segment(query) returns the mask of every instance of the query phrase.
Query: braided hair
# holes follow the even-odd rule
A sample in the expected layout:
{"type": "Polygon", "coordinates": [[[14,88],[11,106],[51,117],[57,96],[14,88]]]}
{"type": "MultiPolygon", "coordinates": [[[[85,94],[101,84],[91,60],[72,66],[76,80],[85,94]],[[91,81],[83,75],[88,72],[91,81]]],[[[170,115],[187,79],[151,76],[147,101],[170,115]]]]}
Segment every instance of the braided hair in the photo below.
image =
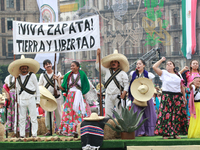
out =
{"type": "MultiPolygon", "coordinates": [[[[145,61],[142,59],[137,60],[139,61],[140,60],[144,66],[145,65],[146,65],[145,61]]],[[[136,69],[136,74],[139,78],[139,72],[137,68],[136,69]]]]}
{"type": "MultiPolygon", "coordinates": [[[[190,75],[192,73],[192,69],[191,65],[193,61],[195,61],[199,62],[198,61],[194,59],[194,60],[193,59],[190,63],[190,75]]],[[[199,67],[197,70],[199,74],[199,67]]]]}
{"type": "Polygon", "coordinates": [[[176,75],[180,78],[182,79],[180,75],[176,69],[175,68],[175,63],[173,61],[169,60],[168,62],[171,62],[173,64],[174,68],[173,70],[176,75]]]}
{"type": "MultiPolygon", "coordinates": [[[[69,85],[69,81],[73,73],[72,70],[67,79],[67,87],[69,85]]],[[[71,63],[72,63],[76,64],[77,68],[78,66],[80,70],[80,63],[77,61],[72,61],[71,63]]]]}

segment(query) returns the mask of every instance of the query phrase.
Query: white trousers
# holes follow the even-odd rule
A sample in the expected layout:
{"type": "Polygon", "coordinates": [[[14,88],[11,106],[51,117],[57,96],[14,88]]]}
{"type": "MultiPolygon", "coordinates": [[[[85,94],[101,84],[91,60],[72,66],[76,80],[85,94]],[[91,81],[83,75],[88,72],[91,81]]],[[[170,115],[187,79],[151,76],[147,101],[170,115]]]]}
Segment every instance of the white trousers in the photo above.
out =
{"type": "Polygon", "coordinates": [[[19,101],[19,124],[20,132],[20,136],[25,136],[25,124],[26,118],[27,108],[28,108],[31,121],[32,127],[32,136],[37,136],[38,124],[37,120],[36,103],[35,97],[31,97],[33,98],[23,100],[25,99],[19,101]]]}
{"type": "MultiPolygon", "coordinates": [[[[61,106],[63,103],[63,97],[61,93],[59,94],[61,94],[59,98],[55,99],[57,100],[57,107],[55,111],[54,112],[55,112],[56,122],[57,128],[59,128],[61,121],[62,114],[61,111],[61,106]]],[[[50,130],[50,113],[47,111],[45,111],[45,124],[48,130],[50,130]]],[[[51,111],[52,126],[53,129],[53,125],[54,121],[53,120],[54,116],[53,111],[52,113],[51,111]]]]}
{"type": "Polygon", "coordinates": [[[118,107],[119,99],[116,97],[119,95],[114,95],[106,94],[105,97],[105,117],[110,117],[107,115],[113,116],[112,110],[114,109],[114,106],[116,106],[116,109],[115,109],[117,113],[121,116],[121,104],[119,105],[119,109],[118,107]]]}

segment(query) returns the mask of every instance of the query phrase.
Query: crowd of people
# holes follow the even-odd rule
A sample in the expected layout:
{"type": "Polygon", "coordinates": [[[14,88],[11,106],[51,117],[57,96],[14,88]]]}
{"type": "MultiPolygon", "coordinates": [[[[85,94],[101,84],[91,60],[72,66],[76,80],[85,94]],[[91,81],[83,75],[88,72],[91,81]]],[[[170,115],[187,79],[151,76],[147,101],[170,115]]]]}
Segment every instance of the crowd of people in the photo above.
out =
{"type": "MultiPolygon", "coordinates": [[[[200,93],[199,89],[200,85],[199,64],[197,60],[192,60],[189,67],[185,66],[180,72],[176,71],[174,63],[164,57],[155,63],[152,68],[159,77],[162,82],[162,88],[155,86],[155,91],[151,98],[146,102],[145,106],[137,105],[136,101],[131,90],[132,83],[139,78],[147,78],[151,81],[155,76],[154,74],[145,70],[145,61],[141,59],[137,60],[136,69],[130,73],[131,78],[130,82],[126,72],[129,70],[129,64],[127,58],[122,54],[115,50],[113,54],[108,55],[101,60],[101,73],[105,75],[105,80],[103,96],[103,101],[105,104],[105,117],[113,116],[112,110],[115,109],[118,114],[121,115],[121,107],[125,106],[125,102],[132,107],[134,112],[140,112],[145,108],[144,113],[140,121],[141,122],[146,118],[148,118],[140,128],[135,133],[136,136],[148,136],[161,135],[165,139],[171,138],[180,139],[180,135],[188,135],[188,138],[200,138],[200,129],[198,126],[200,118],[200,93]],[[166,68],[162,70],[158,67],[166,60],[166,68]]],[[[10,64],[8,70],[11,74],[6,77],[3,89],[5,93],[7,101],[7,112],[6,131],[11,132],[15,132],[19,131],[20,137],[26,137],[25,133],[29,131],[31,121],[32,125],[32,136],[36,138],[38,129],[37,116],[39,115],[45,117],[45,124],[48,131],[45,136],[51,135],[50,128],[50,122],[54,122],[54,117],[60,135],[72,136],[77,130],[77,125],[82,122],[84,117],[90,117],[92,108],[99,103],[93,100],[98,98],[96,90],[84,72],[80,68],[79,62],[75,61],[71,61],[71,70],[64,75],[59,72],[55,73],[52,67],[52,62],[47,59],[42,63],[45,70],[40,76],[38,82],[35,74],[39,69],[38,62],[23,57],[10,64]],[[40,95],[39,86],[43,86],[54,95],[57,103],[57,107],[50,119],[49,112],[43,110],[40,106],[40,95]],[[20,120],[18,124],[16,120],[20,120]],[[19,113],[16,112],[19,108],[19,113]]],[[[96,69],[99,70],[99,58],[102,50],[98,49],[96,60],[96,69]]]]}

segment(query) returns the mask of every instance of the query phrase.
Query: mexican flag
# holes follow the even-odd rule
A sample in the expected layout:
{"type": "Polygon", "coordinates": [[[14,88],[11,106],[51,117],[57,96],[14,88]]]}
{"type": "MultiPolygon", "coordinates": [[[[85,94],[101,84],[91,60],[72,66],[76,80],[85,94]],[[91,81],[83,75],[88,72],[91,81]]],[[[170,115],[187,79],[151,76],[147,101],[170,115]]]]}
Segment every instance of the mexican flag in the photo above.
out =
{"type": "Polygon", "coordinates": [[[191,55],[195,53],[196,49],[196,14],[197,4],[197,0],[182,0],[182,51],[184,55],[187,59],[191,59],[191,55]]]}

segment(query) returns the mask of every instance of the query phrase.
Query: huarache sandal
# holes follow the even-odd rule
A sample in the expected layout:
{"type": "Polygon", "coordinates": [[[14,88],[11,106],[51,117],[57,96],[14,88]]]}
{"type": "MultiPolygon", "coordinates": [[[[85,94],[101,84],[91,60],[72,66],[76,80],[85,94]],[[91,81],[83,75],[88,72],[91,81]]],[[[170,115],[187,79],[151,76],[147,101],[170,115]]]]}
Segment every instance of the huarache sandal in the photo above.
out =
{"type": "Polygon", "coordinates": [[[44,134],[44,136],[51,136],[50,132],[46,132],[48,133],[44,134]]]}
{"type": "Polygon", "coordinates": [[[177,135],[174,135],[174,139],[180,139],[182,138],[177,135]]]}

